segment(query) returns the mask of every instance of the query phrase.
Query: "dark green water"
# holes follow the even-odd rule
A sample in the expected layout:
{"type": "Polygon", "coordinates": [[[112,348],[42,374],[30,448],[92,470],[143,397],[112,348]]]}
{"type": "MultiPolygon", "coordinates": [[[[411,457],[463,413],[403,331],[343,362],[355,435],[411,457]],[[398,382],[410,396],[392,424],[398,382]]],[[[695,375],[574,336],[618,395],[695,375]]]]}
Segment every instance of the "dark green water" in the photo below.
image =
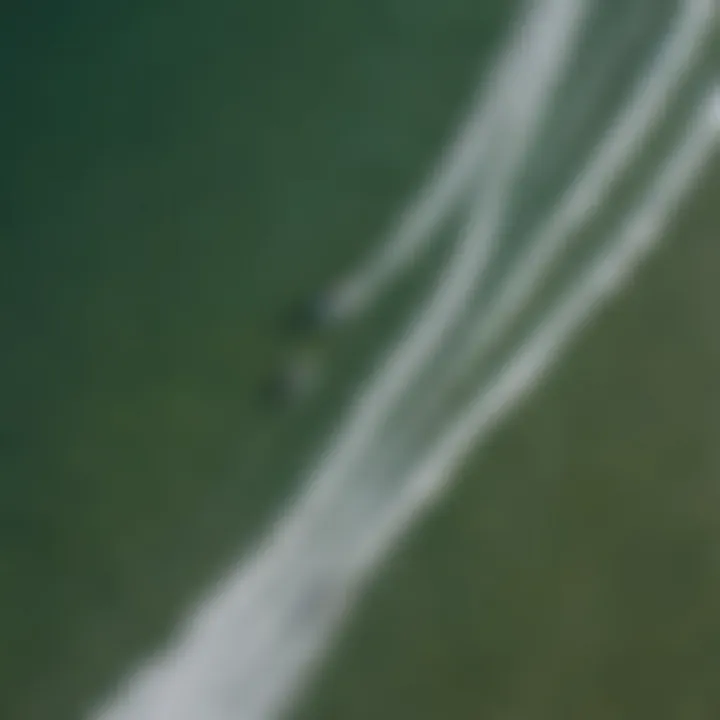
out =
{"type": "MultiPolygon", "coordinates": [[[[506,3],[319,0],[301,3],[152,2],[107,8],[81,3],[2,10],[2,199],[0,219],[0,717],[10,720],[70,720],[163,638],[186,606],[260,528],[337,409],[357,358],[392,323],[379,315],[338,348],[339,375],[318,402],[296,414],[274,416],[255,402],[255,386],[285,349],[274,323],[286,305],[362,256],[434,157],[513,9],[506,3]]],[[[390,565],[307,702],[303,717],[714,718],[720,713],[716,679],[720,668],[718,517],[719,345],[713,308],[720,307],[717,170],[634,288],[588,331],[555,379],[475,460],[466,480],[390,565]]]]}

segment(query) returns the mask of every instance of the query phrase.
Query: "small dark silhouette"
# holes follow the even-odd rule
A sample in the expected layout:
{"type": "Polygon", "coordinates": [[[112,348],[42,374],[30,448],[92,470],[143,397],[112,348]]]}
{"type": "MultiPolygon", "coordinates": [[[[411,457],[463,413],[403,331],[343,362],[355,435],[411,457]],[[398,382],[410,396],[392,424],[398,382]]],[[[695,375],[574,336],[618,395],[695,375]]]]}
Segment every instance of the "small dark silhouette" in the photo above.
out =
{"type": "Polygon", "coordinates": [[[316,294],[292,306],[286,314],[284,320],[284,329],[294,335],[305,336],[317,334],[333,323],[333,318],[331,293],[325,291],[316,294]]]}
{"type": "Polygon", "coordinates": [[[293,354],[291,358],[279,366],[265,379],[260,388],[260,397],[263,402],[274,407],[289,407],[305,400],[315,392],[322,379],[323,371],[320,355],[317,351],[310,349],[304,349],[293,354]]]}

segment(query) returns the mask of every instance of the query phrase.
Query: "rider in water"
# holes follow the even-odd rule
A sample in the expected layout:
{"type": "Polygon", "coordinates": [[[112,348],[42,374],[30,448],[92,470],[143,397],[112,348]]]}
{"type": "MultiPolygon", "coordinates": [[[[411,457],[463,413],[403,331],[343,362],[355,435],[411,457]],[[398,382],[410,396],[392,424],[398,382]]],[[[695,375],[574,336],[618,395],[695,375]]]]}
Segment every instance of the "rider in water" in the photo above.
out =
{"type": "Polygon", "coordinates": [[[273,403],[285,406],[294,404],[305,399],[315,391],[322,380],[323,372],[323,365],[321,356],[318,350],[307,346],[294,353],[287,361],[274,371],[265,384],[263,390],[263,395],[265,399],[273,403]]]}
{"type": "Polygon", "coordinates": [[[315,333],[338,324],[350,318],[357,313],[359,306],[357,299],[353,297],[353,293],[348,283],[339,283],[324,291],[316,294],[307,300],[293,307],[287,318],[287,328],[293,332],[304,335],[315,333]]]}

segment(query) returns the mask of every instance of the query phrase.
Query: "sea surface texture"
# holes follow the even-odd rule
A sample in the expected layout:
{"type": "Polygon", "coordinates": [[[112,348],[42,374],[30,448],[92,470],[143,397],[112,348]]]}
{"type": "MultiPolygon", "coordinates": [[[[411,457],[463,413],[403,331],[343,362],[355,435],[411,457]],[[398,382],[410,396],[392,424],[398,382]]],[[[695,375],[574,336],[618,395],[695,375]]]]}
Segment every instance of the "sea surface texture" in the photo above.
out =
{"type": "Polygon", "coordinates": [[[720,8],[715,0],[420,0],[194,1],[13,3],[0,11],[2,194],[0,205],[0,718],[7,720],[716,720],[720,713],[720,8]]]}

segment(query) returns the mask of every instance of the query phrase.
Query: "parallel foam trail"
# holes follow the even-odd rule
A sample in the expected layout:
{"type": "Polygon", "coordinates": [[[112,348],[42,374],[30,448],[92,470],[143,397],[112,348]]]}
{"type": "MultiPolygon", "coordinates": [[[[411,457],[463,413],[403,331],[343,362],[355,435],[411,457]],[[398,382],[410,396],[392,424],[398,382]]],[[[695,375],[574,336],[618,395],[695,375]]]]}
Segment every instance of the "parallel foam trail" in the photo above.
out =
{"type": "MultiPolygon", "coordinates": [[[[483,387],[467,409],[407,479],[406,490],[379,518],[365,518],[359,542],[343,568],[337,559],[328,572],[336,571],[348,583],[350,590],[356,590],[360,581],[358,574],[346,575],[348,564],[361,574],[372,570],[424,505],[431,501],[451,481],[451,475],[464,458],[542,378],[583,325],[625,282],[660,239],[669,219],[676,210],[718,145],[718,122],[710,116],[709,103],[702,108],[679,147],[665,164],[655,183],[650,187],[638,208],[626,219],[609,248],[605,248],[561,301],[551,315],[522,347],[503,373],[489,386],[483,387]]],[[[280,653],[290,629],[284,628],[278,634],[278,647],[270,651],[280,653]]],[[[330,538],[322,538],[315,551],[321,556],[330,538]]],[[[327,623],[332,626],[336,620],[332,616],[327,623]]],[[[338,592],[342,593],[342,583],[338,583],[338,592]]],[[[329,636],[331,626],[322,636],[329,636]]]]}
{"type": "Polygon", "coordinates": [[[551,105],[557,87],[567,66],[573,41],[577,40],[579,25],[587,8],[575,3],[571,13],[566,2],[563,8],[559,2],[552,15],[540,20],[543,32],[538,35],[538,55],[533,61],[532,45],[528,47],[526,63],[534,69],[534,84],[523,94],[514,86],[505,106],[496,106],[502,127],[497,130],[494,151],[493,182],[481,192],[452,257],[443,271],[435,292],[410,328],[409,336],[390,359],[383,374],[376,381],[377,385],[360,398],[361,407],[354,435],[362,442],[359,428],[365,423],[364,435],[369,438],[419,373],[440,347],[443,341],[472,304],[473,297],[482,286],[490,259],[497,248],[513,197],[514,184],[551,105]]]}
{"type": "MultiPolygon", "coordinates": [[[[360,404],[338,439],[314,483],[303,496],[301,505],[282,526],[271,542],[270,556],[257,565],[255,579],[248,578],[246,587],[238,590],[248,602],[281,586],[285,554],[293,554],[308,532],[312,532],[316,517],[325,513],[328,505],[351,479],[353,464],[362,461],[363,453],[370,450],[379,424],[405,389],[410,379],[441,339],[458,311],[462,310],[488,250],[469,236],[444,274],[445,279],[421,314],[411,334],[396,350],[381,373],[360,396],[360,404]]],[[[523,142],[507,143],[508,158],[499,160],[498,170],[507,176],[504,184],[498,177],[498,205],[512,178],[512,170],[518,163],[532,136],[530,130],[542,116],[541,107],[550,103],[549,89],[556,81],[572,40],[578,36],[577,27],[587,5],[569,0],[555,0],[547,3],[541,26],[525,45],[525,62],[536,70],[533,92],[528,94],[509,126],[509,132],[528,134],[523,142]]],[[[251,634],[261,644],[268,628],[253,629],[251,634]]],[[[246,639],[247,656],[252,655],[254,640],[246,639]]]]}
{"type": "MultiPolygon", "coordinates": [[[[413,389],[408,389],[393,411],[392,422],[395,447],[383,449],[373,454],[376,464],[387,460],[394,463],[398,473],[403,472],[405,463],[401,457],[409,458],[423,442],[422,435],[428,435],[433,424],[432,416],[462,378],[461,368],[471,369],[474,360],[467,358],[469,344],[478,345],[478,335],[492,335],[485,344],[486,349],[492,345],[498,332],[507,329],[504,325],[495,332],[486,332],[479,327],[483,317],[494,313],[493,308],[498,304],[507,304],[507,298],[500,297],[509,290],[506,275],[518,268],[511,265],[506,271],[499,263],[486,271],[492,273],[493,285],[490,293],[479,292],[467,306],[467,318],[453,330],[454,337],[443,344],[442,351],[424,368],[422,377],[416,379],[413,389]]],[[[554,112],[554,123],[562,123],[563,137],[572,136],[583,132],[583,113],[578,117],[577,107],[594,107],[608,76],[613,76],[612,65],[623,60],[621,55],[608,59],[606,49],[601,55],[594,55],[595,68],[584,74],[584,81],[571,98],[561,97],[563,110],[554,112]],[[568,103],[571,107],[569,113],[564,112],[568,103]]],[[[633,24],[614,28],[611,39],[613,50],[617,50],[618,44],[625,45],[637,39],[639,29],[645,26],[643,13],[633,17],[633,24]]],[[[514,239],[523,238],[529,233],[535,238],[543,232],[534,230],[534,224],[525,233],[511,227],[503,239],[503,243],[512,243],[514,239]]],[[[657,74],[665,76],[668,64],[660,62],[666,52],[656,52],[653,60],[660,68],[657,74]]],[[[516,212],[517,197],[512,197],[512,203],[506,208],[506,217],[516,212]]],[[[636,93],[645,87],[646,76],[641,74],[641,79],[633,89],[636,93]]],[[[670,29],[674,37],[681,29],[674,21],[670,29]]],[[[553,211],[555,204],[549,209],[554,219],[563,210],[553,211]]],[[[626,164],[630,163],[635,153],[631,152],[624,159],[626,164]]],[[[647,93],[641,101],[650,101],[653,93],[647,93]]],[[[483,189],[473,191],[482,200],[483,189]]],[[[623,107],[634,102],[631,94],[631,100],[623,102],[623,107]]],[[[615,121],[613,133],[622,125],[615,121]]],[[[545,227],[554,221],[545,217],[545,227]]],[[[541,150],[547,154],[549,149],[545,144],[541,150]]],[[[472,232],[469,222],[465,232],[472,232]]],[[[572,200],[566,192],[565,202],[572,200]]],[[[539,152],[534,149],[529,155],[535,155],[539,152]]],[[[525,247],[534,243],[523,241],[525,247]]],[[[508,284],[517,283],[517,277],[508,284]]],[[[596,151],[595,158],[602,153],[596,151]]],[[[633,113],[625,112],[625,117],[633,113]]]]}
{"type": "MultiPolygon", "coordinates": [[[[235,716],[250,720],[275,717],[288,706],[300,682],[323,654],[348,600],[354,600],[364,578],[378,565],[396,539],[447,486],[459,463],[539,383],[587,320],[626,283],[632,273],[654,248],[682,200],[718,145],[717,94],[696,115],[688,131],[636,208],[625,220],[615,237],[577,281],[548,318],[524,344],[492,384],[483,387],[452,426],[407,479],[406,490],[379,519],[369,517],[352,555],[327,557],[327,537],[316,538],[317,546],[301,545],[288,568],[289,581],[280,588],[294,598],[294,603],[305,601],[308,584],[317,580],[318,563],[327,562],[326,579],[338,581],[328,587],[330,612],[317,615],[308,623],[301,612],[286,612],[262,653],[254,661],[267,671],[253,677],[254,683],[242,686],[244,693],[218,707],[218,687],[199,687],[200,695],[182,696],[182,692],[197,676],[178,677],[180,696],[173,710],[173,720],[225,720],[235,716]]],[[[242,637],[226,635],[227,661],[211,670],[213,679],[230,683],[234,667],[228,667],[242,637]]],[[[135,707],[122,718],[163,720],[170,717],[160,705],[144,716],[135,707]]],[[[273,603],[254,607],[259,614],[273,607],[273,603]]],[[[245,617],[247,623],[260,618],[245,617]]]]}
{"type": "Polygon", "coordinates": [[[717,116],[720,88],[715,88],[699,107],[686,133],[663,166],[636,209],[628,215],[612,241],[605,245],[540,326],[521,346],[502,370],[489,382],[483,385],[435,447],[417,467],[417,473],[408,484],[407,491],[387,513],[382,528],[374,527],[367,532],[367,543],[359,554],[358,563],[367,569],[372,568],[413,519],[443,491],[452,479],[451,475],[464,460],[543,378],[584,325],[622,288],[663,237],[663,232],[706,167],[715,159],[720,148],[720,120],[717,116]]]}
{"type": "MultiPolygon", "coordinates": [[[[308,524],[306,518],[314,516],[313,506],[319,509],[339,490],[348,471],[348,466],[372,440],[378,421],[393,403],[393,396],[401,392],[407,381],[409,367],[422,362],[427,340],[422,333],[415,332],[414,337],[399,348],[392,358],[390,373],[384,373],[360,398],[360,406],[357,413],[351,417],[350,426],[345,428],[325,466],[321,468],[321,477],[310,487],[303,500],[307,507],[287,523],[283,523],[283,528],[272,542],[282,544],[273,546],[271,555],[281,565],[284,552],[291,552],[295,545],[307,530],[308,524]],[[418,353],[418,337],[424,344],[418,353]]],[[[565,4],[555,3],[554,13],[563,15],[555,22],[545,23],[539,41],[551,43],[553,52],[562,47],[562,42],[558,42],[559,29],[566,34],[570,34],[571,22],[578,14],[578,6],[572,2],[574,12],[565,13],[565,4]],[[544,35],[552,30],[552,38],[544,35]]],[[[237,589],[249,602],[268,583],[272,584],[272,563],[259,560],[246,578],[242,589],[237,589]]],[[[441,332],[449,318],[446,310],[439,317],[436,310],[431,327],[441,332]]],[[[537,67],[542,67],[542,57],[534,57],[531,53],[528,59],[537,67]]],[[[547,50],[547,44],[535,48],[535,55],[543,55],[547,50]]],[[[422,332],[430,323],[424,318],[418,323],[422,332]]],[[[527,43],[528,52],[532,45],[527,43]]]]}
{"type": "Polygon", "coordinates": [[[663,112],[703,49],[712,29],[713,6],[709,0],[687,0],[659,50],[638,82],[630,98],[618,112],[614,121],[601,137],[595,149],[573,184],[542,220],[539,228],[531,231],[526,251],[520,254],[506,279],[501,280],[495,295],[483,300],[473,331],[466,330],[467,340],[463,346],[454,346],[447,354],[452,355],[443,367],[426,369],[425,383],[430,389],[430,393],[420,391],[408,400],[409,407],[402,409],[408,421],[403,423],[405,436],[416,432],[414,418],[426,416],[456,386],[463,383],[522,312],[527,308],[532,297],[572,243],[580,239],[578,233],[587,219],[591,208],[599,207],[605,202],[615,183],[638,156],[653,131],[663,120],[663,112]]]}
{"type": "MultiPolygon", "coordinates": [[[[238,622],[242,628],[243,647],[236,651],[248,661],[255,661],[257,655],[246,648],[260,648],[277,635],[272,620],[265,625],[256,618],[248,625],[244,619],[259,607],[267,610],[268,595],[275,599],[274,589],[285,587],[286,563],[313,530],[318,511],[323,512],[347,478],[348,462],[354,462],[358,453],[372,440],[373,426],[405,386],[407,372],[422,362],[426,354],[442,335],[442,326],[451,320],[458,303],[448,306],[439,295],[429,308],[430,319],[418,321],[411,343],[403,344],[393,357],[389,373],[384,373],[363,399],[358,413],[340,440],[328,467],[322,468],[320,494],[312,486],[290,524],[282,523],[268,546],[225,582],[216,601],[201,608],[189,627],[189,634],[168,651],[164,664],[154,666],[129,689],[146,702],[132,705],[136,718],[148,713],[154,718],[190,718],[196,683],[209,679],[203,667],[217,657],[229,627],[238,622]],[[182,678],[181,687],[176,686],[172,678],[182,678]]],[[[527,117],[520,115],[509,124],[515,134],[532,128],[562,65],[586,5],[572,0],[546,0],[538,17],[544,21],[527,29],[530,35],[523,44],[519,70],[532,68],[537,76],[526,101],[520,100],[520,109],[528,113],[527,117]]],[[[512,178],[512,168],[519,160],[519,150],[501,162],[506,166],[507,184],[512,178]]],[[[517,102],[511,93],[518,86],[505,88],[508,99],[517,102]]],[[[473,276],[465,278],[468,293],[472,288],[473,276]]],[[[108,717],[122,717],[117,706],[108,717]]],[[[454,280],[457,272],[448,276],[454,280]]]]}
{"type": "Polygon", "coordinates": [[[271,542],[218,589],[223,594],[202,608],[186,635],[128,689],[128,695],[99,716],[104,720],[187,720],[254,720],[276,717],[287,707],[305,676],[325,650],[344,609],[365,576],[384,557],[393,542],[417,516],[418,512],[444,489],[459,462],[536,385],[593,311],[625,282],[629,274],[653,248],[673,211],[717,144],[719,95],[718,90],[656,179],[639,209],[633,213],[600,259],[592,265],[554,313],[523,346],[491,387],[486,386],[412,474],[403,479],[406,488],[379,517],[357,518],[345,528],[332,521],[325,528],[344,530],[345,536],[335,538],[313,531],[340,504],[347,503],[353,485],[364,482],[365,461],[350,464],[351,474],[326,475],[325,498],[337,503],[309,502],[294,509],[305,513],[290,526],[292,531],[279,546],[271,542]],[[321,613],[314,611],[319,596],[321,613]],[[363,530],[359,536],[346,535],[363,530]]]}
{"type": "Polygon", "coordinates": [[[713,30],[713,18],[716,13],[711,0],[687,0],[676,23],[626,108],[621,111],[606,133],[579,177],[527,243],[528,250],[520,256],[515,269],[490,304],[478,326],[469,336],[468,349],[459,351],[456,361],[445,372],[445,380],[435,387],[436,397],[446,391],[449,384],[462,381],[524,309],[568,247],[580,238],[579,232],[593,210],[604,203],[616,182],[638,156],[653,130],[663,121],[663,112],[703,50],[713,30]]]}
{"type": "Polygon", "coordinates": [[[491,214],[487,221],[474,217],[472,223],[482,223],[484,238],[468,233],[449,262],[435,290],[416,316],[407,337],[395,347],[379,371],[359,393],[356,406],[336,439],[326,463],[319,468],[317,487],[337,487],[337,478],[347,472],[349,464],[365,450],[397,399],[439,346],[452,323],[464,309],[482,271],[490,242],[505,209],[513,178],[524,155],[552,98],[552,92],[567,61],[572,42],[578,38],[578,29],[589,4],[573,0],[555,0],[546,3],[540,28],[527,30],[532,35],[526,39],[524,51],[525,62],[535,68],[533,88],[523,97],[513,97],[511,111],[518,110],[508,122],[508,135],[501,146],[508,156],[497,160],[497,186],[487,206],[491,214]]]}
{"type": "Polygon", "coordinates": [[[449,430],[417,466],[407,480],[407,489],[379,520],[367,518],[363,540],[350,561],[357,571],[349,587],[356,592],[361,584],[360,578],[371,572],[384,557],[397,539],[419,515],[451,482],[453,474],[466,457],[542,380],[585,324],[620,290],[660,241],[672,218],[718,149],[720,122],[716,116],[718,90],[700,107],[685,134],[638,205],[624,220],[613,240],[603,248],[532,336],[520,348],[494,382],[481,388],[449,430]]]}
{"type": "Polygon", "coordinates": [[[339,284],[330,300],[336,314],[341,318],[361,313],[374,301],[388,283],[400,274],[420,253],[431,245],[442,225],[459,205],[470,189],[486,178],[493,179],[485,163],[492,159],[493,129],[497,122],[497,106],[507,103],[509,94],[520,95],[531,90],[535,79],[535,69],[529,60],[534,51],[535,37],[531,33],[539,33],[552,22],[559,22],[549,17],[551,3],[532,3],[509,45],[494,68],[489,82],[482,86],[488,90],[478,93],[478,100],[436,169],[375,254],[363,265],[339,284]]]}

